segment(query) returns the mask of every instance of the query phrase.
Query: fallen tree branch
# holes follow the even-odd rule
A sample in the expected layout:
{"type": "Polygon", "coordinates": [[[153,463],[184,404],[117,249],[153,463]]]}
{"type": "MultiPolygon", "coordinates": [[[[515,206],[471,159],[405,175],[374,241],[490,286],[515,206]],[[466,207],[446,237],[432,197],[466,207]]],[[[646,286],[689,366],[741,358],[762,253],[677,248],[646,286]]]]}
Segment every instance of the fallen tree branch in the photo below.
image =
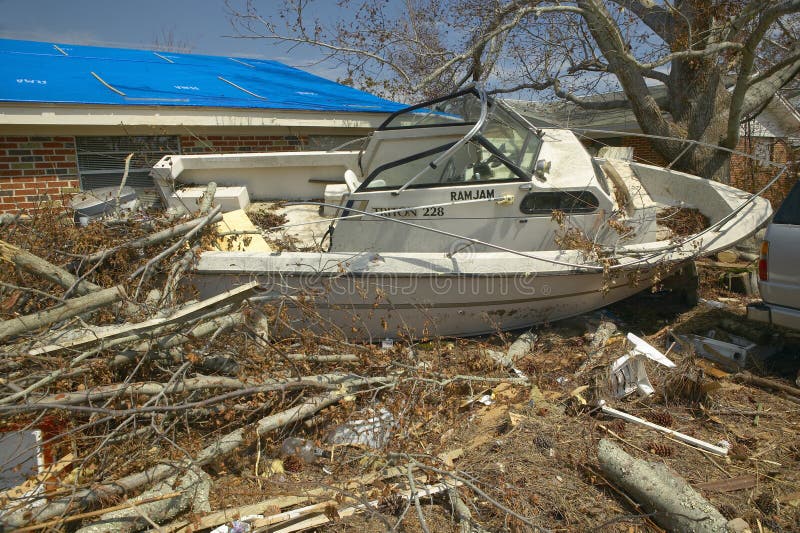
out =
{"type": "Polygon", "coordinates": [[[30,355],[41,355],[68,348],[75,348],[130,333],[140,333],[178,322],[188,320],[205,310],[219,305],[234,303],[242,300],[251,294],[258,285],[258,282],[252,282],[196,303],[185,306],[167,317],[160,317],[133,324],[126,324],[122,326],[102,329],[80,338],[68,340],[62,343],[43,346],[30,350],[30,355]]]}
{"type": "Polygon", "coordinates": [[[146,527],[145,523],[156,524],[170,519],[191,506],[196,511],[209,511],[208,493],[211,485],[210,476],[198,468],[190,468],[181,476],[176,476],[165,480],[136,498],[127,502],[127,507],[101,515],[100,520],[79,529],[77,533],[103,533],[109,531],[128,533],[142,529],[146,527]],[[138,499],[147,499],[171,492],[174,485],[180,490],[179,494],[171,498],[166,498],[144,504],[139,504],[138,499]]]}
{"type": "MultiPolygon", "coordinates": [[[[125,249],[139,249],[155,245],[178,236],[184,235],[205,221],[207,217],[203,216],[171,227],[141,238],[121,244],[113,248],[97,251],[85,257],[86,262],[96,262],[118,251],[125,249]]],[[[222,214],[220,213],[207,222],[212,223],[222,220],[222,214]]]]}
{"type": "MultiPolygon", "coordinates": [[[[127,502],[107,508],[81,513],[73,514],[33,525],[15,529],[19,533],[23,533],[48,528],[55,526],[62,526],[68,523],[95,517],[118,510],[129,508],[132,502],[127,502]]],[[[180,490],[136,501],[133,505],[142,505],[166,499],[173,498],[180,495],[180,490]]]]}
{"type": "Polygon", "coordinates": [[[223,436],[200,451],[193,460],[185,460],[171,464],[160,464],[143,471],[100,484],[92,488],[79,490],[67,497],[51,501],[35,510],[18,511],[4,516],[5,523],[11,527],[20,527],[36,520],[46,520],[73,511],[77,508],[84,508],[110,497],[118,496],[138,489],[145,485],[159,481],[174,475],[191,466],[203,466],[235,450],[244,444],[245,431],[250,427],[254,427],[257,435],[261,436],[269,432],[312,415],[322,409],[338,402],[352,394],[346,390],[347,385],[356,387],[377,383],[391,383],[392,379],[384,377],[372,378],[354,378],[340,382],[344,390],[331,392],[310,398],[302,403],[284,411],[267,416],[258,421],[254,425],[238,429],[223,436]]]}
{"type": "Polygon", "coordinates": [[[0,323],[0,340],[15,336],[25,332],[45,327],[60,321],[116,302],[126,297],[124,289],[121,285],[110,288],[99,290],[77,298],[66,300],[63,304],[56,307],[28,315],[14,318],[0,323]]]}
{"type": "Polygon", "coordinates": [[[244,318],[242,312],[237,312],[230,314],[213,318],[207,321],[198,323],[187,332],[178,331],[173,333],[168,333],[161,338],[141,342],[129,350],[119,353],[109,362],[109,366],[117,367],[132,363],[136,358],[153,350],[167,350],[181,345],[192,340],[197,340],[212,334],[222,328],[232,327],[242,322],[244,318]]]}
{"type": "Polygon", "coordinates": [[[175,243],[151,259],[143,266],[139,268],[129,276],[130,280],[135,279],[138,275],[143,274],[143,278],[147,271],[166,257],[172,254],[176,251],[188,240],[210,223],[221,211],[222,207],[217,205],[208,215],[202,218],[199,223],[184,235],[175,243]]]}
{"type": "Polygon", "coordinates": [[[726,520],[715,507],[699,494],[684,480],[661,463],[650,463],[634,458],[608,440],[602,439],[599,444],[598,457],[601,468],[608,478],[628,493],[649,512],[654,512],[653,520],[661,526],[671,531],[693,531],[699,533],[717,533],[726,531],[726,520]]]}
{"type": "Polygon", "coordinates": [[[299,379],[269,379],[259,383],[246,383],[234,378],[219,376],[200,376],[180,381],[165,383],[150,382],[140,383],[120,383],[84,391],[57,394],[23,405],[0,407],[0,411],[24,411],[29,410],[60,409],[103,413],[117,416],[131,414],[142,414],[150,412],[166,412],[198,408],[211,404],[238,397],[265,392],[309,387],[336,388],[341,381],[349,379],[345,374],[322,374],[318,375],[305,376],[299,379]],[[144,406],[122,410],[97,407],[90,407],[83,409],[68,409],[67,407],[113,398],[122,394],[152,396],[213,389],[227,389],[233,391],[225,394],[187,403],[148,407],[144,406]]]}
{"type": "Polygon", "coordinates": [[[66,289],[74,288],[74,292],[81,296],[104,289],[103,287],[81,279],[67,271],[33,254],[4,241],[0,240],[0,259],[11,263],[21,269],[41,277],[66,289]]]}
{"type": "Polygon", "coordinates": [[[772,380],[756,376],[748,372],[740,372],[734,376],[736,380],[770,390],[783,392],[795,397],[795,398],[800,397],[800,388],[795,387],[772,380]]]}

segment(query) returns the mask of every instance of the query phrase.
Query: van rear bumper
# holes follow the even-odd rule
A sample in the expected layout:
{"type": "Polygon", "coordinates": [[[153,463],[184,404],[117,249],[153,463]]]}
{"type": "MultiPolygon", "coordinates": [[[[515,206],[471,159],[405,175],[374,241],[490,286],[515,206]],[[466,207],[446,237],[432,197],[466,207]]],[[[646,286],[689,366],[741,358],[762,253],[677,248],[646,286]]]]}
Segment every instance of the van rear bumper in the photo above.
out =
{"type": "Polygon", "coordinates": [[[792,329],[800,330],[800,310],[766,303],[767,302],[761,302],[747,305],[747,318],[756,321],[784,327],[792,329]]]}

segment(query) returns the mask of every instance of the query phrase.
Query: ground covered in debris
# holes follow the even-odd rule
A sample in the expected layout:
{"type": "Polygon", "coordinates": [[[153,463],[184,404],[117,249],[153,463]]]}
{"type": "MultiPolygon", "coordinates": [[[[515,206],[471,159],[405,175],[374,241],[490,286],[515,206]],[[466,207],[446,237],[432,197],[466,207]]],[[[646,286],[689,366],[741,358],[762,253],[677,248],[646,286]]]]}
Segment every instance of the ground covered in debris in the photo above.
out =
{"type": "MultiPolygon", "coordinates": [[[[793,393],[800,360],[800,336],[751,324],[743,318],[746,298],[724,290],[713,263],[700,264],[702,304],[687,306],[676,292],[646,292],[601,311],[539,327],[523,337],[512,360],[503,358],[523,331],[473,339],[435,339],[384,346],[354,344],[333,334],[311,334],[305,324],[290,323],[281,302],[269,301],[246,289],[209,304],[179,289],[197,253],[214,246],[215,237],[203,221],[214,217],[213,211],[202,214],[189,229],[152,244],[127,245],[186,221],[144,217],[99,221],[79,229],[56,209],[4,225],[0,275],[0,430],[7,434],[41,430],[45,472],[26,481],[25,471],[0,498],[0,524],[24,530],[210,530],[245,517],[253,530],[404,531],[659,531],[658,518],[605,474],[596,456],[600,439],[609,439],[634,457],[669,466],[728,518],[743,518],[756,531],[797,531],[800,520],[800,401],[793,393]],[[644,362],[654,393],[614,399],[608,366],[632,348],[625,334],[633,333],[666,353],[678,366],[670,369],[648,359],[644,362]],[[716,339],[746,338],[759,345],[741,369],[719,367],[674,338],[693,333],[708,337],[711,330],[716,339]],[[703,451],[655,430],[605,415],[597,405],[601,398],[617,409],[728,450],[725,456],[703,451]],[[44,321],[40,311],[113,287],[122,289],[106,304],[44,321]],[[25,250],[56,268],[47,274],[20,250],[25,250]]],[[[6,454],[8,472],[30,451],[6,454]]]]}

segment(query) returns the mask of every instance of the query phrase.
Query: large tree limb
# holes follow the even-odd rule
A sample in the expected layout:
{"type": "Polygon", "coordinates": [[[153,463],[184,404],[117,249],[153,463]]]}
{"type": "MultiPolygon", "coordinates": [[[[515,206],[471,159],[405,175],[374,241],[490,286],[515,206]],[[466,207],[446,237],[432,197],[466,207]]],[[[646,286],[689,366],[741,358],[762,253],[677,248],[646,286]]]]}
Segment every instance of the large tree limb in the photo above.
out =
{"type": "Polygon", "coordinates": [[[122,286],[116,286],[111,288],[93,292],[77,298],[66,300],[63,304],[51,309],[44,310],[36,313],[11,319],[0,323],[0,340],[15,336],[25,332],[45,327],[60,321],[110,304],[125,298],[126,294],[122,286]]]}
{"type": "Polygon", "coordinates": [[[167,325],[188,320],[204,313],[208,309],[216,306],[229,304],[238,302],[250,296],[259,283],[252,282],[196,303],[185,306],[167,317],[159,317],[132,324],[126,324],[122,326],[106,328],[92,332],[82,337],[39,347],[29,351],[33,355],[45,354],[67,348],[75,348],[99,342],[108,339],[151,331],[167,325]]]}
{"type": "MultiPolygon", "coordinates": [[[[49,408],[56,408],[60,405],[71,405],[90,404],[123,394],[148,396],[183,393],[200,390],[213,390],[217,389],[241,391],[252,394],[274,390],[287,386],[297,386],[308,387],[317,384],[321,386],[331,386],[342,380],[346,380],[349,376],[339,373],[305,376],[300,379],[269,379],[259,382],[242,381],[235,378],[220,376],[199,376],[169,383],[150,382],[120,383],[79,391],[56,394],[34,400],[29,406],[45,406],[49,408]]],[[[174,407],[185,408],[194,408],[198,402],[193,402],[184,406],[177,404],[168,408],[172,411],[174,407]]],[[[139,412],[155,412],[162,409],[139,410],[139,412]]]]}
{"type": "MultiPolygon", "coordinates": [[[[86,262],[95,262],[117,251],[124,249],[137,249],[155,245],[178,236],[184,235],[193,229],[199,224],[204,223],[206,217],[203,216],[174,226],[132,241],[121,244],[113,248],[98,251],[86,257],[86,262]]],[[[222,220],[222,214],[219,214],[208,222],[212,223],[222,220]]]]}
{"type": "Polygon", "coordinates": [[[0,259],[9,262],[26,271],[37,275],[68,290],[73,287],[75,292],[79,295],[85,295],[103,289],[103,287],[77,277],[64,269],[54,265],[39,257],[7,242],[0,240],[0,259]]]}
{"type": "Polygon", "coordinates": [[[663,134],[670,131],[669,125],[662,115],[661,109],[647,87],[639,66],[627,51],[627,45],[611,16],[599,0],[581,0],[576,3],[583,9],[585,19],[592,35],[604,55],[608,60],[610,69],[616,74],[631,105],[638,122],[642,125],[646,132],[663,134]],[[651,125],[648,129],[643,126],[651,125]]]}
{"type": "Polygon", "coordinates": [[[726,531],[727,520],[704,498],[693,489],[688,483],[662,464],[645,462],[634,458],[606,439],[602,439],[599,444],[598,457],[601,467],[608,478],[628,493],[649,512],[653,512],[653,521],[671,531],[693,531],[699,533],[721,533],[726,531]]]}
{"type": "Polygon", "coordinates": [[[675,35],[675,23],[668,9],[669,3],[665,5],[659,5],[651,0],[611,0],[616,4],[623,8],[630,10],[648,27],[657,35],[666,42],[673,42],[675,35]]]}
{"type": "MultiPolygon", "coordinates": [[[[773,96],[765,89],[773,86],[765,80],[765,87],[758,83],[751,86],[749,82],[755,61],[758,47],[765,35],[776,20],[782,16],[800,10],[800,0],[783,0],[772,5],[761,13],[757,24],[746,40],[741,51],[741,57],[737,80],[731,95],[726,134],[723,146],[733,149],[738,144],[741,118],[750,110],[762,107],[773,96]]],[[[781,78],[777,74],[771,78],[777,81],[781,78]]],[[[787,74],[797,70],[789,68],[787,74]]],[[[784,84],[782,83],[774,88],[776,89],[784,84]]]]}
{"type": "Polygon", "coordinates": [[[128,502],[129,507],[103,514],[99,520],[79,529],[77,533],[104,533],[110,531],[129,533],[147,528],[149,521],[160,523],[171,519],[190,506],[195,512],[206,511],[210,510],[208,498],[211,485],[211,480],[209,475],[199,468],[189,468],[183,475],[175,476],[165,480],[128,502]],[[164,499],[155,499],[162,495],[171,493],[176,490],[180,491],[179,495],[164,499]],[[156,500],[139,505],[138,501],[156,500]]]}
{"type": "Polygon", "coordinates": [[[790,81],[800,75],[800,53],[791,59],[792,60],[769,76],[764,78],[757,82],[752,84],[747,91],[740,112],[740,122],[742,118],[755,116],[776,95],[778,90],[790,81]]]}

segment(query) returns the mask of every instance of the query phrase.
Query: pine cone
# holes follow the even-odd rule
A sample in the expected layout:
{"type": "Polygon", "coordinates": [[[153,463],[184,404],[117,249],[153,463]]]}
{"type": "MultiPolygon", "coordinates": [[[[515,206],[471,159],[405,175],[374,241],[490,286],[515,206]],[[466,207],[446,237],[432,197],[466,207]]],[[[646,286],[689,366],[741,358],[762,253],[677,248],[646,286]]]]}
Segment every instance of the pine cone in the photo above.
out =
{"type": "Polygon", "coordinates": [[[606,426],[608,429],[618,434],[623,434],[625,430],[626,426],[626,422],[621,419],[616,419],[607,423],[606,426]]]}
{"type": "Polygon", "coordinates": [[[738,513],[735,507],[729,504],[722,504],[718,509],[723,516],[728,520],[731,520],[738,517],[738,513]]]}
{"type": "Polygon", "coordinates": [[[672,427],[674,424],[674,419],[670,413],[666,411],[657,411],[655,412],[650,412],[645,415],[645,418],[654,423],[666,427],[672,427]]]}
{"type": "Polygon", "coordinates": [[[304,463],[301,458],[292,455],[284,458],[284,470],[287,472],[297,473],[303,471],[304,463]]]}
{"type": "Polygon", "coordinates": [[[553,442],[549,437],[539,434],[534,438],[534,442],[535,446],[542,450],[546,450],[554,448],[553,442]]]}
{"type": "Polygon", "coordinates": [[[655,442],[651,442],[646,445],[646,449],[653,453],[662,457],[670,457],[674,453],[674,449],[667,445],[660,443],[655,442]]]}
{"type": "Polygon", "coordinates": [[[766,515],[771,515],[777,513],[777,503],[775,499],[771,494],[767,493],[761,493],[755,498],[754,502],[760,511],[766,515]]]}

